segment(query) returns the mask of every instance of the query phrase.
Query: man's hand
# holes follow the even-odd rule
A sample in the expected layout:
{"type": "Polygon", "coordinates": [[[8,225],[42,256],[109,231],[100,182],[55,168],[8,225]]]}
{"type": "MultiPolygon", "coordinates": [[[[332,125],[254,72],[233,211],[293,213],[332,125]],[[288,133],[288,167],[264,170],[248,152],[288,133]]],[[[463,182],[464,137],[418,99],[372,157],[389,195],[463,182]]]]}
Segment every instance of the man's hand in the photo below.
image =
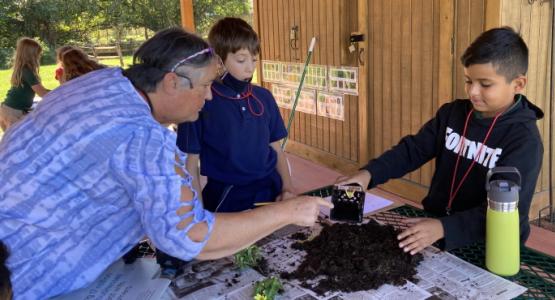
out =
{"type": "Polygon", "coordinates": [[[371,178],[371,173],[366,170],[362,170],[351,176],[347,177],[343,176],[338,178],[337,177],[336,184],[344,185],[348,184],[355,183],[359,184],[364,190],[366,190],[370,182],[371,178]]]}
{"type": "Polygon", "coordinates": [[[281,194],[276,198],[276,201],[281,201],[291,199],[297,197],[297,194],[289,190],[283,190],[281,194]]]}
{"type": "Polygon", "coordinates": [[[291,223],[301,226],[313,226],[317,219],[320,212],[320,207],[323,206],[333,208],[333,204],[325,199],[317,197],[305,196],[301,196],[295,198],[276,203],[276,207],[278,205],[283,206],[283,210],[282,212],[287,214],[291,219],[291,223]]]}
{"type": "Polygon", "coordinates": [[[443,226],[440,220],[431,218],[411,218],[403,220],[403,222],[410,225],[410,227],[397,236],[398,240],[400,240],[399,247],[413,255],[421,251],[438,240],[444,237],[444,231],[443,226]]]}

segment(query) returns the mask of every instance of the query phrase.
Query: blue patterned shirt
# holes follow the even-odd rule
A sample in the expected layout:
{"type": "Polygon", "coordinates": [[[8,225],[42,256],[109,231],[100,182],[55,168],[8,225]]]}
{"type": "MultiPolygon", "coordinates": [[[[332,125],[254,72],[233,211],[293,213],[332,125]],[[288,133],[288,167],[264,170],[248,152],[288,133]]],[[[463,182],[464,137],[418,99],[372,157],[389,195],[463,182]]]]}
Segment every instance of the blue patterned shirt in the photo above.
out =
{"type": "Polygon", "coordinates": [[[193,201],[180,202],[181,186],[191,187],[191,178],[184,169],[185,155],[176,148],[176,135],[154,120],[147,104],[123,75],[121,69],[111,68],[93,72],[73,80],[52,91],[41,101],[36,110],[8,130],[0,144],[0,238],[10,249],[11,255],[8,260],[15,299],[42,299],[65,293],[82,287],[93,281],[105,269],[129,250],[146,234],[160,250],[185,260],[191,260],[200,253],[214,227],[214,214],[204,211],[195,191],[193,201]],[[209,233],[203,242],[192,241],[187,235],[190,228],[200,222],[207,222],[209,233]],[[175,210],[184,205],[192,206],[192,211],[179,217],[175,210]],[[192,216],[193,220],[186,229],[178,230],[176,224],[192,216]],[[186,178],[179,176],[175,168],[179,168],[186,174],[186,178]]]}

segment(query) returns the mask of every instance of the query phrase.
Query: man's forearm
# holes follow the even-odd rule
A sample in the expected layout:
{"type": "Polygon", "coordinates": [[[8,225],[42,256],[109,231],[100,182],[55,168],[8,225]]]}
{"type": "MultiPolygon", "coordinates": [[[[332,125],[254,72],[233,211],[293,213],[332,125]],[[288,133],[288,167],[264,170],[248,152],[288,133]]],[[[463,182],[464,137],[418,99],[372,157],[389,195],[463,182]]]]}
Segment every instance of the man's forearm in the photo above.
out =
{"type": "MultiPolygon", "coordinates": [[[[196,258],[201,259],[214,259],[230,255],[250,245],[280,228],[291,223],[286,215],[283,213],[284,209],[278,209],[279,206],[289,205],[283,201],[275,204],[259,208],[238,213],[220,213],[216,215],[216,221],[210,238],[200,255],[196,258]]],[[[192,231],[191,235],[196,235],[192,231]]]]}

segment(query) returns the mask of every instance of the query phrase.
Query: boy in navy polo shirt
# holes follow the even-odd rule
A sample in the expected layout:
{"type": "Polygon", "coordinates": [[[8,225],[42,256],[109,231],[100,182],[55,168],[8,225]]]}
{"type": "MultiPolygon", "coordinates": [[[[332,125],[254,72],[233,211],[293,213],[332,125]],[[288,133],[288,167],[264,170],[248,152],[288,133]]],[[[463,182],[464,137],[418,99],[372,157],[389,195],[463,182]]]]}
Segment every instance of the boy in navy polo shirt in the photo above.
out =
{"type": "Polygon", "coordinates": [[[208,38],[211,45],[222,60],[226,70],[219,82],[214,82],[212,86],[213,100],[206,103],[198,120],[193,123],[183,123],[179,125],[177,143],[180,149],[188,154],[187,170],[195,177],[194,186],[199,190],[199,178],[201,174],[207,177],[207,184],[201,192],[205,210],[222,212],[235,212],[253,208],[255,203],[289,198],[295,195],[286,159],[278,141],[288,135],[274,98],[268,90],[250,83],[256,67],[257,56],[260,50],[259,38],[250,25],[240,18],[224,18],[216,23],[211,29],[208,38]],[[200,158],[200,174],[198,164],[200,158]]]}

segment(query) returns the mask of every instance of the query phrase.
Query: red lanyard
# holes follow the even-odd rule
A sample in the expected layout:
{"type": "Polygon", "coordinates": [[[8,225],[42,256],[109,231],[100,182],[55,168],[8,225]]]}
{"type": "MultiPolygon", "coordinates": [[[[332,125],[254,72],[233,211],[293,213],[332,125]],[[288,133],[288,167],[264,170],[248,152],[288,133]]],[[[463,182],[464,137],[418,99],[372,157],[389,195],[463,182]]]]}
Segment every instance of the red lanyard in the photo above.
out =
{"type": "Polygon", "coordinates": [[[458,184],[456,189],[454,189],[455,185],[455,181],[460,159],[464,148],[465,137],[469,122],[471,116],[474,110],[471,109],[466,118],[466,119],[462,135],[458,146],[459,150],[457,154],[457,158],[454,170],[453,172],[451,186],[449,200],[446,210],[447,215],[449,215],[451,210],[451,206],[453,201],[461,187],[463,183],[466,179],[473,167],[476,161],[480,156],[483,149],[491,133],[493,128],[496,123],[498,118],[502,115],[503,112],[498,113],[495,117],[492,123],[489,128],[485,137],[478,150],[477,154],[473,160],[465,173],[458,184]]]}
{"type": "Polygon", "coordinates": [[[232,100],[242,100],[246,99],[249,110],[254,116],[262,116],[264,112],[264,106],[261,100],[258,99],[252,92],[252,86],[250,83],[247,87],[247,91],[239,96],[237,97],[231,97],[224,95],[222,92],[218,91],[212,84],[212,91],[218,95],[224,98],[232,100]],[[260,112],[256,113],[251,106],[250,97],[254,98],[258,103],[260,108],[260,112]]]}

